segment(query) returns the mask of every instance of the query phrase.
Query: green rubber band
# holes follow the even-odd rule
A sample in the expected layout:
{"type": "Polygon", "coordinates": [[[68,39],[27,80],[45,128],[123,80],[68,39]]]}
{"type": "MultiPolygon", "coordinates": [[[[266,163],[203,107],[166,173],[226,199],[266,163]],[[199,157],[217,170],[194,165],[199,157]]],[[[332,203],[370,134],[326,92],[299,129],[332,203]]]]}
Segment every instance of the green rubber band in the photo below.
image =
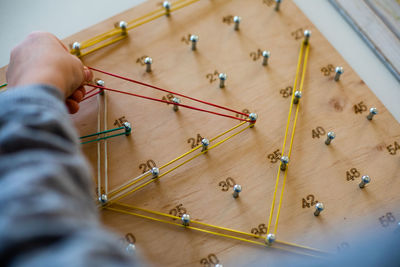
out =
{"type": "Polygon", "coordinates": [[[92,140],[84,142],[81,143],[81,145],[90,143],[103,140],[118,136],[125,135],[126,135],[125,132],[123,133],[121,133],[108,136],[99,138],[92,140]]]}
{"type": "Polygon", "coordinates": [[[108,130],[103,131],[88,135],[80,137],[80,139],[84,139],[86,138],[95,136],[108,133],[111,132],[123,129],[125,129],[125,127],[121,126],[123,127],[120,127],[108,130]]]}

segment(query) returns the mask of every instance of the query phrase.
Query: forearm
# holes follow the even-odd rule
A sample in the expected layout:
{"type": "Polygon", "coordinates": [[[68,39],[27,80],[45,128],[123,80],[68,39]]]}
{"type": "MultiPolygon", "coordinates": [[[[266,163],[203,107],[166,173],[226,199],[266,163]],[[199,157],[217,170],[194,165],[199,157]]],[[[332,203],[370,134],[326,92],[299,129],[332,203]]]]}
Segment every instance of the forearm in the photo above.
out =
{"type": "Polygon", "coordinates": [[[44,86],[29,86],[22,88],[14,88],[0,94],[0,231],[0,263],[26,261],[23,256],[29,254],[33,260],[42,253],[52,251],[52,259],[63,263],[69,262],[75,265],[101,263],[100,265],[123,263],[127,263],[126,258],[108,235],[104,233],[99,225],[92,194],[93,189],[87,164],[80,151],[77,137],[64,106],[62,94],[55,88],[44,86]],[[73,247],[72,243],[80,243],[73,247]]]}

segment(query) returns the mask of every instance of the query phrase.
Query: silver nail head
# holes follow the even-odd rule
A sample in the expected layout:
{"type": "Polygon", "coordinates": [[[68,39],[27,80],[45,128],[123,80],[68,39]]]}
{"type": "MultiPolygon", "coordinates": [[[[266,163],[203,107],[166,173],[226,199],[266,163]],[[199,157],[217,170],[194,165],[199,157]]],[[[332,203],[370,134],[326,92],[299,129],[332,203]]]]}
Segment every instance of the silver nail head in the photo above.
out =
{"type": "Polygon", "coordinates": [[[372,120],[374,116],[378,114],[378,112],[377,108],[373,107],[371,109],[370,107],[370,112],[368,116],[367,117],[368,120],[372,120]]]}
{"type": "Polygon", "coordinates": [[[190,38],[190,40],[192,44],[192,49],[194,52],[197,48],[197,43],[199,39],[200,38],[196,35],[191,35],[190,38]]]}
{"type": "Polygon", "coordinates": [[[302,92],[300,91],[295,91],[294,95],[293,104],[298,104],[300,99],[301,99],[302,95],[302,92]]]}
{"type": "Polygon", "coordinates": [[[130,123],[126,121],[126,122],[123,123],[123,126],[125,130],[125,135],[128,136],[130,135],[132,130],[131,125],[130,123]]]}
{"type": "Polygon", "coordinates": [[[241,185],[236,184],[233,188],[233,196],[234,198],[238,198],[239,197],[239,193],[243,190],[242,189],[241,185]]]}
{"type": "Polygon", "coordinates": [[[237,16],[236,15],[233,19],[234,23],[234,30],[237,31],[239,30],[239,26],[241,21],[241,17],[237,16]]]}
{"type": "Polygon", "coordinates": [[[338,65],[335,69],[335,74],[336,72],[334,79],[335,81],[339,81],[340,77],[344,72],[344,71],[343,67],[339,66],[338,65]]]}
{"type": "Polygon", "coordinates": [[[175,97],[172,99],[172,101],[174,104],[173,109],[175,112],[179,110],[179,105],[175,105],[178,104],[182,103],[181,102],[179,98],[175,97]]]}
{"type": "Polygon", "coordinates": [[[159,169],[160,168],[154,167],[149,171],[152,173],[152,178],[154,179],[158,177],[160,172],[159,169]]]}
{"type": "Polygon", "coordinates": [[[96,85],[103,87],[104,87],[105,83],[104,80],[99,79],[97,80],[96,81],[96,85]]]}
{"type": "Polygon", "coordinates": [[[136,249],[135,245],[131,243],[127,245],[126,250],[128,253],[133,254],[135,253],[136,249]]]}
{"type": "Polygon", "coordinates": [[[314,216],[319,216],[320,213],[324,210],[324,206],[323,203],[319,202],[316,204],[316,209],[314,213],[314,216]]]}
{"type": "Polygon", "coordinates": [[[102,206],[103,204],[103,206],[107,204],[108,200],[108,198],[106,194],[102,194],[99,198],[99,202],[100,202],[102,206]]]}
{"type": "Polygon", "coordinates": [[[250,113],[248,117],[250,125],[250,128],[253,128],[257,120],[258,116],[256,113],[250,113]]]}
{"type": "MultiPolygon", "coordinates": [[[[95,81],[96,85],[103,87],[105,86],[105,84],[104,80],[99,79],[95,81]]],[[[99,88],[97,88],[101,90],[99,94],[103,96],[104,94],[104,89],[99,88]]]]}
{"type": "Polygon", "coordinates": [[[311,31],[309,30],[305,30],[304,33],[304,44],[307,45],[308,45],[310,37],[311,37],[311,31]]]}
{"type": "Polygon", "coordinates": [[[151,57],[147,57],[144,59],[144,63],[146,64],[146,72],[151,72],[152,70],[151,66],[153,61],[151,57]]]}
{"type": "Polygon", "coordinates": [[[281,163],[280,168],[282,171],[285,171],[287,167],[287,165],[289,162],[289,157],[287,156],[282,156],[280,159],[281,163]]]}
{"type": "Polygon", "coordinates": [[[223,265],[221,264],[217,264],[213,267],[223,267],[223,265]]]}
{"type": "Polygon", "coordinates": [[[227,75],[224,73],[220,73],[219,75],[220,83],[219,87],[222,88],[226,87],[225,86],[225,82],[227,78],[227,75]]]}
{"type": "Polygon", "coordinates": [[[166,16],[170,16],[170,11],[171,5],[169,1],[164,1],[163,3],[163,7],[164,7],[166,12],[166,16]]]}
{"type": "Polygon", "coordinates": [[[185,226],[189,226],[190,220],[190,215],[188,214],[183,214],[181,218],[182,222],[183,225],[185,226]]]}
{"type": "Polygon", "coordinates": [[[80,56],[81,54],[80,47],[81,49],[81,44],[78,42],[74,42],[72,45],[73,54],[77,55],[75,56],[80,56]]]}
{"type": "Polygon", "coordinates": [[[276,4],[275,7],[275,11],[279,11],[280,9],[281,0],[275,0],[276,4]]]}
{"type": "Polygon", "coordinates": [[[206,151],[208,149],[209,143],[210,143],[208,139],[204,138],[201,140],[202,146],[202,151],[206,151]]]}
{"type": "Polygon", "coordinates": [[[270,52],[265,50],[265,51],[262,52],[263,59],[262,64],[263,66],[267,66],[268,65],[268,61],[270,57],[270,52]]]}
{"type": "Polygon", "coordinates": [[[270,235],[269,233],[265,239],[266,244],[269,245],[270,245],[276,240],[276,236],[274,234],[270,233],[270,235]]]}
{"type": "Polygon", "coordinates": [[[330,145],[332,140],[335,139],[336,135],[334,132],[328,132],[326,141],[325,142],[326,145],[330,145]]]}
{"type": "Polygon", "coordinates": [[[123,21],[120,21],[118,25],[119,25],[119,27],[121,30],[123,35],[126,35],[127,33],[127,22],[123,21]]]}
{"type": "Polygon", "coordinates": [[[363,175],[365,176],[362,176],[361,181],[359,185],[360,188],[364,188],[366,184],[370,183],[371,182],[371,178],[367,175],[363,175]]]}

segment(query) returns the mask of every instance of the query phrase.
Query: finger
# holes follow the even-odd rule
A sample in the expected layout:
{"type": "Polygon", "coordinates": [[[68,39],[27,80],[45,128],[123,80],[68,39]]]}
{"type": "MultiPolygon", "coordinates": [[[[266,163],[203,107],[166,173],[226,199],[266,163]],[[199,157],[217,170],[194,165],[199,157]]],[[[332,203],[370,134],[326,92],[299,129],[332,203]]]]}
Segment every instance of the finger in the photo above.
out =
{"type": "Polygon", "coordinates": [[[74,114],[79,111],[79,106],[78,102],[74,100],[69,98],[69,99],[66,100],[66,104],[70,114],[74,114]]]}
{"type": "Polygon", "coordinates": [[[92,72],[88,67],[84,66],[84,73],[85,81],[88,82],[92,81],[93,77],[93,73],[92,72]]]}
{"type": "Polygon", "coordinates": [[[86,94],[86,90],[84,86],[79,87],[77,90],[80,90],[82,93],[84,97],[86,94]]]}
{"type": "Polygon", "coordinates": [[[80,102],[81,102],[84,96],[81,90],[75,90],[69,98],[70,99],[72,99],[79,103],[80,102]]]}
{"type": "Polygon", "coordinates": [[[85,73],[84,68],[82,63],[77,57],[70,55],[72,59],[72,61],[71,61],[73,68],[72,66],[73,73],[71,77],[71,82],[69,90],[69,95],[71,95],[74,91],[85,83],[86,74],[85,73]]]}

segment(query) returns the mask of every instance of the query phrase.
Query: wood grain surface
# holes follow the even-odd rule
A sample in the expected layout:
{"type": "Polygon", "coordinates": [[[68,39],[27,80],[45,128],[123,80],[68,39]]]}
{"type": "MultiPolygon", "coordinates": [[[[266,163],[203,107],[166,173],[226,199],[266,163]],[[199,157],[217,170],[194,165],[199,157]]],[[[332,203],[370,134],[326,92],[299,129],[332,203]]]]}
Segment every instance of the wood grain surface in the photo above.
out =
{"type": "MultiPolygon", "coordinates": [[[[281,211],[277,239],[334,252],[345,243],[351,244],[349,233],[369,231],[392,231],[396,224],[385,217],[390,212],[397,221],[400,216],[399,150],[392,156],[387,147],[400,142],[400,126],[358,76],[296,6],[292,1],[284,1],[279,12],[274,11],[273,1],[202,0],[189,6],[129,31],[127,38],[82,58],[84,64],[237,110],[247,109],[258,114],[256,125],[138,191],[120,201],[124,203],[160,212],[168,213],[181,203],[193,220],[250,233],[261,224],[267,224],[279,163],[272,163],[268,155],[282,147],[290,103],[290,97],[285,98],[281,90],[293,86],[302,34],[306,28],[312,31],[309,60],[281,211]],[[239,198],[232,198],[232,188],[225,192],[219,184],[230,177],[243,188],[239,198]],[[323,202],[326,208],[317,218],[313,214],[315,206],[303,207],[303,200],[309,195],[313,195],[316,201],[323,202]],[[368,111],[356,114],[354,106],[362,102],[367,108],[376,107],[380,112],[371,122],[366,119],[368,111]],[[217,81],[212,82],[205,76],[216,71],[227,73],[226,88],[220,89],[217,81]],[[261,66],[262,58],[254,59],[251,53],[259,50],[270,50],[271,56],[268,66],[261,66]],[[344,67],[344,73],[338,83],[333,80],[334,73],[320,70],[328,65],[344,67]],[[193,52],[188,44],[181,40],[189,34],[199,35],[198,50],[193,52]],[[239,15],[242,19],[239,31],[234,31],[233,24],[224,23],[223,17],[239,15]],[[147,73],[144,66],[136,61],[144,55],[153,58],[153,72],[147,73]],[[327,131],[334,131],[337,136],[329,147],[324,144],[327,131]],[[363,190],[358,187],[362,175],[369,175],[372,180],[363,190]],[[348,181],[346,172],[356,167],[360,176],[348,181]],[[318,138],[311,132],[319,126],[325,133],[318,138]]],[[[200,136],[210,138],[240,123],[231,119],[182,108],[176,113],[169,105],[106,91],[108,129],[113,128],[115,121],[124,116],[132,125],[133,131],[129,137],[121,136],[107,140],[108,173],[110,190],[141,174],[140,165],[151,159],[159,166],[192,149],[188,139],[200,136]]],[[[137,255],[157,266],[215,266],[214,254],[224,266],[241,266],[255,258],[278,264],[280,259],[292,253],[213,235],[108,210],[101,210],[103,222],[122,235],[132,233],[136,239],[137,255]]],[[[149,1],[143,4],[93,26],[64,40],[66,44],[87,39],[112,28],[115,22],[122,20],[128,21],[159,8],[159,1],[149,1]]],[[[80,111],[72,117],[81,135],[97,132],[98,100],[94,97],[82,103],[80,111]]],[[[95,72],[95,77],[103,79],[108,87],[162,99],[167,94],[95,72]]],[[[93,169],[95,183],[97,178],[97,143],[81,146],[93,169]]],[[[183,104],[207,107],[181,98],[183,104]]],[[[279,198],[282,178],[277,193],[279,198]]],[[[170,222],[181,222],[168,218],[170,222]]]]}

